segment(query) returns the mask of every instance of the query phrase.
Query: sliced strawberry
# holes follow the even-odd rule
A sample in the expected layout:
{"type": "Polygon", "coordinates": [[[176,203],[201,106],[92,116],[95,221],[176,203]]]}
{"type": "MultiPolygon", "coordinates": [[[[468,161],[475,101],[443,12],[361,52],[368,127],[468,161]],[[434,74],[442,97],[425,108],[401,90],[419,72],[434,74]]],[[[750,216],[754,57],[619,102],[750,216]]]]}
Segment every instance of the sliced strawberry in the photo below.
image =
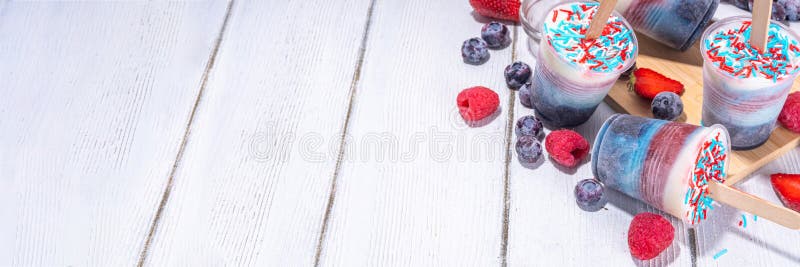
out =
{"type": "Polygon", "coordinates": [[[800,212],[800,174],[788,174],[778,173],[770,175],[773,188],[785,206],[796,211],[800,212]]]}
{"type": "Polygon", "coordinates": [[[469,0],[470,4],[477,13],[483,16],[494,18],[519,22],[519,18],[520,0],[469,0]]]}
{"type": "Polygon", "coordinates": [[[684,85],[677,81],[667,77],[657,72],[647,68],[637,68],[633,73],[630,78],[628,86],[640,96],[649,100],[651,100],[659,93],[667,91],[682,95],[684,91],[684,85]]]}

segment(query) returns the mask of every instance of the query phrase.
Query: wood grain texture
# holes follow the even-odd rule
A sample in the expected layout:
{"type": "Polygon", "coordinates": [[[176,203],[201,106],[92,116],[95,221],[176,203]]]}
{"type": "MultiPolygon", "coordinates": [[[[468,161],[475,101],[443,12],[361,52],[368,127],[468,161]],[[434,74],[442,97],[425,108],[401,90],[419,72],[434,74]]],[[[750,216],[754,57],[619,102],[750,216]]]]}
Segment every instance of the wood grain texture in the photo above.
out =
{"type": "Polygon", "coordinates": [[[782,204],[768,201],[762,198],[722,184],[723,183],[709,183],[708,191],[709,197],[724,205],[733,207],[743,212],[750,213],[754,215],[768,220],[794,230],[800,230],[800,213],[783,206],[782,204]]]}
{"type": "MultiPolygon", "coordinates": [[[[692,241],[682,222],[643,203],[612,190],[606,191],[609,202],[605,209],[595,212],[587,212],[580,209],[575,202],[574,191],[575,186],[581,179],[593,178],[589,156],[577,168],[565,168],[558,165],[545,155],[539,163],[533,166],[524,166],[517,159],[516,152],[513,152],[509,173],[510,202],[508,252],[508,266],[628,266],[632,265],[643,266],[687,266],[692,264],[692,241]],[[633,216],[642,212],[653,212],[667,217],[675,228],[675,239],[670,247],[657,257],[647,261],[639,261],[631,256],[627,243],[628,228],[633,216]]],[[[606,119],[616,112],[602,102],[589,121],[573,129],[582,135],[592,144],[600,127],[606,119]]],[[[529,42],[524,34],[520,37],[521,45],[517,46],[517,58],[533,66],[536,62],[530,51],[536,51],[537,46],[529,42]]],[[[534,115],[534,111],[521,105],[518,98],[515,103],[514,122],[525,115],[534,115]]],[[[514,136],[511,147],[513,151],[517,136],[514,136]]],[[[555,129],[546,129],[544,133],[548,133],[555,129]]]]}
{"type": "Polygon", "coordinates": [[[320,1],[234,1],[228,27],[224,34],[219,53],[189,136],[184,158],[179,164],[172,191],[145,262],[149,266],[210,265],[305,266],[312,264],[327,202],[349,100],[350,90],[370,1],[320,1]]]}
{"type": "MultiPolygon", "coordinates": [[[[697,44],[685,52],[679,52],[669,49],[642,35],[639,35],[640,51],[636,66],[650,68],[679,81],[684,84],[686,91],[681,97],[684,104],[684,114],[677,120],[697,125],[700,124],[703,98],[702,71],[702,60],[699,47],[697,44]]],[[[784,153],[796,147],[800,141],[800,135],[791,132],[779,125],[765,144],[755,149],[733,152],[729,169],[729,174],[726,184],[735,184],[754,171],[777,158],[784,153]]],[[[606,99],[609,104],[621,112],[646,117],[652,117],[649,102],[628,90],[627,81],[621,80],[614,86],[606,99]]],[[[792,91],[800,90],[800,83],[795,82],[792,87],[792,91]]]]}
{"type": "Polygon", "coordinates": [[[594,17],[599,18],[596,20],[592,20],[588,31],[585,37],[589,39],[594,39],[598,37],[602,34],[603,30],[607,24],[608,18],[614,10],[615,5],[616,7],[617,0],[602,0],[600,4],[594,17]]]}
{"type": "Polygon", "coordinates": [[[503,68],[511,62],[511,49],[491,50],[491,59],[483,65],[475,66],[463,63],[459,50],[464,40],[479,36],[484,21],[477,22],[467,1],[376,1],[361,80],[358,86],[344,158],[337,184],[330,218],[321,253],[320,266],[491,266],[500,264],[506,127],[507,115],[505,108],[509,94],[503,78],[503,68]],[[463,89],[478,85],[487,86],[499,94],[503,110],[479,127],[468,127],[456,110],[456,96],[463,89]]]}
{"type": "Polygon", "coordinates": [[[2,203],[0,229],[0,266],[114,266],[135,265],[181,141],[216,33],[224,13],[225,3],[207,2],[129,3],[9,2],[0,7],[0,78],[0,167],[0,199],[2,203]]]}
{"type": "MultiPolygon", "coordinates": [[[[715,206],[713,216],[697,228],[698,254],[698,265],[703,266],[796,266],[800,265],[800,231],[786,228],[762,218],[754,220],[753,216],[727,206],[715,206]],[[727,253],[714,260],[714,255],[723,249],[727,249],[727,253]],[[742,214],[746,217],[746,227],[739,226],[739,221],[743,221],[742,214]]],[[[795,148],[785,155],[761,168],[736,187],[741,190],[765,199],[774,203],[781,203],[770,185],[769,174],[781,172],[790,173],[800,173],[800,149],[795,148]]]]}
{"type": "Polygon", "coordinates": [[[753,1],[751,13],[752,13],[752,29],[749,41],[750,45],[759,50],[763,50],[767,45],[769,28],[772,12],[772,7],[773,1],[753,1]]]}

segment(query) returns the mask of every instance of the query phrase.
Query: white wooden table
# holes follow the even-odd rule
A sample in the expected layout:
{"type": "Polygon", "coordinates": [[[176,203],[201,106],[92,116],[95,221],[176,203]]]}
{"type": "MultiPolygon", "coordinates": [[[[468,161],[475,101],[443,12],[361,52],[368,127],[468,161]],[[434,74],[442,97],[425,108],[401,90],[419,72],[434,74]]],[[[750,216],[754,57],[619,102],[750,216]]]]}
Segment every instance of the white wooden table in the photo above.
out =
{"type": "MultiPolygon", "coordinates": [[[[531,114],[504,85],[501,69],[516,59],[533,64],[522,29],[514,25],[515,43],[509,48],[493,52],[489,62],[478,67],[461,63],[460,42],[477,35],[484,20],[472,16],[467,0],[364,0],[124,2],[20,2],[0,0],[0,216],[0,266],[179,266],[183,265],[326,266],[584,266],[670,265],[733,266],[800,266],[800,234],[764,220],[755,221],[748,215],[748,228],[738,227],[742,212],[720,207],[711,221],[691,230],[672,219],[677,231],[674,244],[657,258],[643,263],[632,258],[626,244],[626,231],[633,215],[654,209],[612,191],[607,209],[593,213],[582,212],[574,203],[572,192],[575,182],[592,176],[587,163],[572,171],[557,168],[548,160],[534,170],[520,166],[513,151],[512,123],[520,116],[531,114]],[[462,88],[485,85],[499,93],[503,112],[485,127],[468,128],[456,113],[455,97],[462,88]],[[725,248],[729,252],[715,260],[713,256],[725,248]]],[[[767,178],[773,172],[800,172],[800,150],[795,150],[752,175],[741,188],[777,202],[767,178]]],[[[603,104],[590,121],[576,129],[590,139],[611,110],[603,104]]]]}

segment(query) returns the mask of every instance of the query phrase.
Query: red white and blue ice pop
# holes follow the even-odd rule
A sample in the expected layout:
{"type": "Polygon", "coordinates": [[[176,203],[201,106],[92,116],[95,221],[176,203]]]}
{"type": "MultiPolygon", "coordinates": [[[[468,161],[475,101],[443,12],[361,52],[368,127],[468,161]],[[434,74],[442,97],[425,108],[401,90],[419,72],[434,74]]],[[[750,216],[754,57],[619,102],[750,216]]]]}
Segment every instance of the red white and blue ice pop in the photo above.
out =
{"type": "Polygon", "coordinates": [[[599,37],[593,39],[585,38],[592,20],[599,7],[599,3],[586,1],[561,3],[550,10],[541,26],[543,37],[538,50],[536,66],[532,80],[531,102],[539,117],[551,125],[558,127],[569,127],[584,123],[592,114],[621,74],[633,64],[637,55],[637,40],[629,24],[616,13],[612,13],[599,37]]]}
{"type": "Polygon", "coordinates": [[[749,44],[751,32],[751,19],[747,17],[733,17],[717,22],[708,29],[704,35],[701,51],[704,58],[703,77],[704,90],[702,120],[704,125],[721,124],[727,128],[730,134],[733,149],[748,149],[757,147],[766,142],[775,127],[775,121],[784,103],[793,82],[799,71],[800,49],[796,35],[784,27],[774,23],[769,24],[767,44],[762,52],[749,44]]]}
{"type": "Polygon", "coordinates": [[[728,159],[728,136],[724,128],[718,125],[707,127],[620,114],[616,114],[607,120],[599,131],[592,149],[592,168],[594,175],[608,187],[645,202],[682,220],[689,225],[697,224],[708,218],[713,207],[708,188],[710,182],[725,182],[728,159]]]}

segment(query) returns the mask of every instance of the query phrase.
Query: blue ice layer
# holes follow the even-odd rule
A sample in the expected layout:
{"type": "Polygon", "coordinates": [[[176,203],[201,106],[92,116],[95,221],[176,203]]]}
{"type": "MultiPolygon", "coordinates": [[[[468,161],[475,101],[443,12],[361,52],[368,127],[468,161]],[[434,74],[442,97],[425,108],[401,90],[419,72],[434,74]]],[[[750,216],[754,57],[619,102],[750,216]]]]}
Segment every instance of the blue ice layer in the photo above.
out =
{"type": "Polygon", "coordinates": [[[558,127],[570,127],[580,125],[589,119],[608,92],[612,84],[598,84],[596,88],[587,88],[570,82],[566,77],[562,77],[550,71],[548,66],[544,66],[541,60],[537,63],[532,80],[531,103],[540,119],[553,126],[558,127]],[[608,88],[603,90],[597,88],[608,88]]]}
{"type": "Polygon", "coordinates": [[[716,124],[724,125],[727,129],[730,136],[731,146],[734,150],[747,150],[756,148],[764,144],[769,138],[772,132],[775,128],[776,121],[778,113],[764,118],[764,123],[756,125],[740,125],[740,118],[736,118],[725,112],[721,111],[713,111],[709,108],[704,106],[702,110],[702,125],[709,126],[716,124]]]}
{"type": "Polygon", "coordinates": [[[597,137],[593,153],[594,174],[607,186],[639,200],[643,200],[641,194],[641,176],[648,149],[655,135],[669,121],[656,120],[633,116],[619,116],[615,117],[606,122],[597,137]],[[603,157],[594,157],[601,154],[603,157]]]}

